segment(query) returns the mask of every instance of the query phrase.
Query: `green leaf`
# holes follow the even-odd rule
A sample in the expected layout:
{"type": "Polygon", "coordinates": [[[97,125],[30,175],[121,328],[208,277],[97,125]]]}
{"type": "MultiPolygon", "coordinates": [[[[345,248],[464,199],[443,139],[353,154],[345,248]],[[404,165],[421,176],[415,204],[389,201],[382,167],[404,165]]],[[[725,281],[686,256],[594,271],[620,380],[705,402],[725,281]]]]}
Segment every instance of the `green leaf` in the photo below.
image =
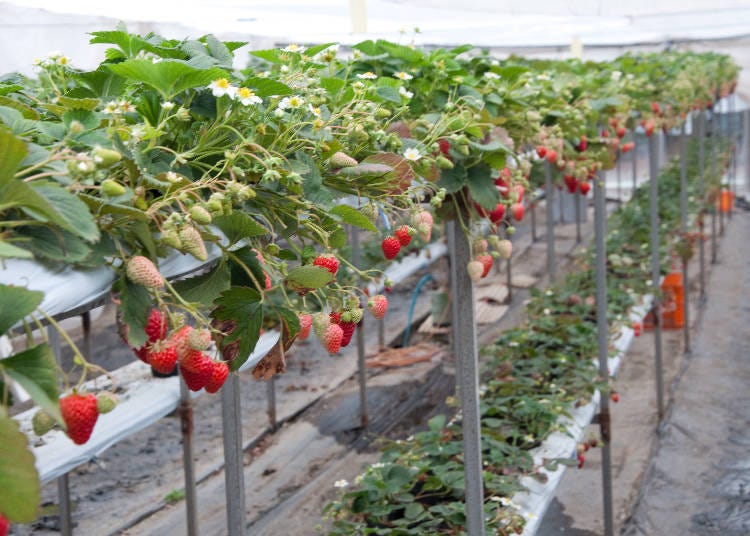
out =
{"type": "Polygon", "coordinates": [[[6,241],[0,240],[0,258],[25,258],[29,259],[33,257],[32,253],[25,249],[16,246],[6,241]]]}
{"type": "Polygon", "coordinates": [[[207,86],[211,81],[221,78],[228,78],[226,71],[218,68],[200,69],[193,67],[182,61],[169,59],[156,63],[147,60],[134,59],[108,66],[114,73],[132,80],[141,82],[157,90],[167,100],[187,89],[207,86]]]}
{"type": "Polygon", "coordinates": [[[90,242],[96,241],[100,238],[99,230],[86,204],[71,193],[53,183],[40,183],[34,185],[35,191],[43,196],[55,210],[56,216],[52,221],[90,242]]]}
{"type": "Polygon", "coordinates": [[[288,95],[292,94],[292,89],[288,86],[275,80],[267,78],[255,77],[251,77],[244,81],[244,85],[255,92],[259,96],[263,98],[276,95],[288,95]]]}
{"type": "Polygon", "coordinates": [[[39,116],[37,112],[32,108],[27,105],[5,96],[0,96],[0,106],[4,106],[15,109],[20,112],[25,119],[34,120],[38,120],[39,116]]]}
{"type": "Polygon", "coordinates": [[[328,77],[320,78],[320,83],[321,87],[327,91],[329,95],[333,96],[337,95],[343,88],[346,84],[345,81],[339,78],[328,77]]]}
{"type": "Polygon", "coordinates": [[[303,188],[306,198],[311,202],[317,205],[324,206],[329,206],[334,197],[330,190],[323,185],[323,178],[316,163],[309,155],[301,151],[295,153],[296,160],[307,168],[307,172],[300,172],[304,179],[303,188]]]}
{"type": "Polygon", "coordinates": [[[376,92],[383,100],[395,103],[401,105],[402,98],[397,89],[384,85],[377,87],[376,92]]]}
{"type": "Polygon", "coordinates": [[[111,214],[123,216],[130,220],[145,221],[149,220],[148,215],[142,210],[126,205],[114,203],[110,203],[103,199],[86,194],[79,194],[78,196],[89,208],[92,212],[98,215],[104,215],[111,214]]]}
{"type": "Polygon", "coordinates": [[[446,415],[440,414],[429,419],[428,423],[429,429],[433,432],[437,432],[441,431],[444,427],[446,422],[446,415]]]}
{"type": "Polygon", "coordinates": [[[243,212],[234,212],[229,215],[217,216],[213,219],[212,223],[222,231],[226,235],[231,245],[243,239],[268,234],[268,230],[256,221],[249,215],[243,212]]]}
{"type": "Polygon", "coordinates": [[[251,51],[250,54],[257,57],[262,59],[271,63],[280,64],[285,63],[285,61],[282,57],[285,53],[277,49],[268,49],[266,50],[259,50],[251,51]]]}
{"type": "Polygon", "coordinates": [[[41,489],[38,472],[35,466],[35,458],[28,447],[28,439],[20,430],[18,423],[7,415],[4,409],[0,406],[0,513],[11,522],[22,523],[29,523],[35,520],[41,499],[41,489]]]}
{"type": "Polygon", "coordinates": [[[123,286],[120,296],[123,322],[128,326],[128,342],[133,348],[138,348],[147,342],[147,336],[145,332],[145,328],[152,308],[151,299],[147,289],[143,286],[132,283],[124,277],[121,281],[123,286]]]}
{"type": "Polygon", "coordinates": [[[471,198],[485,209],[491,210],[495,208],[500,200],[500,196],[492,178],[490,176],[490,172],[488,166],[476,166],[469,169],[466,182],[468,186],[471,198]]]}
{"type": "Polygon", "coordinates": [[[59,96],[56,103],[68,110],[79,110],[93,112],[100,105],[100,99],[96,98],[75,98],[68,96],[59,96]]]}
{"type": "Polygon", "coordinates": [[[19,287],[0,284],[0,313],[0,335],[5,333],[13,326],[35,310],[41,303],[44,297],[44,293],[40,291],[34,291],[19,287]]]}
{"type": "Polygon", "coordinates": [[[12,180],[17,169],[26,156],[28,152],[26,145],[23,141],[14,135],[9,129],[0,127],[0,186],[1,186],[12,180]]]}
{"type": "Polygon", "coordinates": [[[245,362],[257,344],[263,319],[263,309],[259,293],[252,288],[234,286],[221,293],[215,301],[216,307],[212,313],[212,317],[221,320],[233,320],[237,326],[221,343],[222,348],[239,340],[238,357],[231,361],[230,368],[235,371],[245,362]]]}
{"type": "Polygon", "coordinates": [[[381,176],[393,171],[392,167],[384,164],[374,163],[362,163],[357,165],[340,169],[338,173],[345,176],[352,177],[381,176]]]}
{"type": "Polygon", "coordinates": [[[218,60],[220,66],[227,69],[231,69],[233,64],[234,57],[232,53],[224,43],[211,34],[209,34],[201,38],[206,44],[211,56],[218,60]]]}
{"type": "Polygon", "coordinates": [[[373,56],[377,55],[381,53],[381,51],[377,44],[371,40],[366,40],[352,46],[352,49],[358,50],[365,54],[369,56],[373,56]]]}
{"type": "Polygon", "coordinates": [[[446,170],[442,170],[437,185],[443,188],[449,193],[455,193],[462,189],[465,185],[467,180],[467,173],[465,168],[461,165],[455,165],[454,168],[446,170]]]}
{"type": "Polygon", "coordinates": [[[321,52],[336,44],[336,43],[332,42],[328,42],[330,43],[325,43],[313,46],[306,49],[304,53],[305,55],[310,57],[314,56],[320,52],[321,52]]]}
{"type": "Polygon", "coordinates": [[[409,470],[400,465],[394,464],[389,467],[384,476],[386,483],[390,489],[396,489],[400,488],[412,480],[409,470]]]}
{"type": "Polygon", "coordinates": [[[230,287],[230,271],[228,265],[224,262],[219,262],[213,269],[206,273],[200,275],[175,282],[173,286],[178,294],[184,299],[189,302],[198,303],[204,306],[210,306],[219,295],[230,287]]]}
{"type": "Polygon", "coordinates": [[[339,205],[330,209],[329,213],[339,216],[343,222],[370,231],[377,232],[378,230],[372,222],[355,208],[345,205],[339,205]]]}
{"type": "Polygon", "coordinates": [[[19,236],[31,239],[25,244],[37,257],[44,257],[56,261],[63,261],[69,264],[83,261],[90,255],[91,249],[82,240],[71,233],[54,227],[27,226],[18,230],[19,236]]]}
{"type": "Polygon", "coordinates": [[[296,290],[303,290],[301,289],[313,290],[324,287],[332,281],[334,277],[328,270],[322,267],[314,265],[305,265],[294,268],[290,271],[286,277],[285,281],[287,285],[296,290]]]}
{"type": "Polygon", "coordinates": [[[14,134],[23,134],[35,131],[36,124],[34,120],[25,119],[22,113],[13,107],[4,106],[0,105],[0,123],[4,123],[14,134]]]}
{"type": "Polygon", "coordinates": [[[40,407],[59,422],[63,423],[59,408],[58,400],[59,396],[57,371],[55,358],[49,346],[45,343],[31,348],[0,361],[0,368],[11,378],[23,387],[40,407]]]}
{"type": "Polygon", "coordinates": [[[418,502],[412,502],[406,506],[404,511],[404,515],[406,519],[414,519],[424,512],[424,507],[418,502]]]}

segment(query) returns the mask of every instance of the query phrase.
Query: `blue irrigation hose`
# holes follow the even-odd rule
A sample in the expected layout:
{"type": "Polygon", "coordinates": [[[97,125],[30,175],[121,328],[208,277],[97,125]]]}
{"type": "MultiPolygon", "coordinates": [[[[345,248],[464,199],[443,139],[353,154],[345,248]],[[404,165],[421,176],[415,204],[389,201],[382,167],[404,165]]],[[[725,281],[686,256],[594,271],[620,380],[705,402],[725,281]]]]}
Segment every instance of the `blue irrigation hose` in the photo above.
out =
{"type": "Polygon", "coordinates": [[[408,314],[407,324],[402,343],[402,347],[406,347],[408,344],[411,329],[414,310],[417,298],[422,287],[430,280],[435,281],[431,274],[425,274],[420,280],[416,286],[412,296],[411,302],[408,314]]]}

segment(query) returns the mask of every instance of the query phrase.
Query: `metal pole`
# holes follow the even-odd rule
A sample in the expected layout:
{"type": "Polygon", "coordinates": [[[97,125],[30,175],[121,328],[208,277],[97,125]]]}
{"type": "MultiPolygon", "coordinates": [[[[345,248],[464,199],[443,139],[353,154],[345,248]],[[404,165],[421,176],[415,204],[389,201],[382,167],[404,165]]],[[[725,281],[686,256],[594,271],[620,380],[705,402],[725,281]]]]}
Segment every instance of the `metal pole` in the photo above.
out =
{"type": "Polygon", "coordinates": [[[272,376],[266,383],[267,407],[267,412],[269,420],[269,425],[272,430],[276,430],[277,426],[276,398],[275,395],[275,376],[272,376]]]}
{"type": "Polygon", "coordinates": [[[382,351],[386,348],[385,339],[385,331],[384,318],[376,321],[377,325],[378,345],[378,351],[382,351]]]}
{"type": "Polygon", "coordinates": [[[245,510],[245,495],[241,421],[240,416],[239,377],[235,374],[231,374],[221,391],[224,454],[225,462],[225,487],[227,511],[227,533],[231,536],[246,535],[245,510]]]}
{"type": "MultiPolygon", "coordinates": [[[[73,532],[72,513],[72,506],[70,497],[68,473],[61,475],[57,480],[58,496],[60,515],[60,531],[63,536],[72,536],[73,532]]],[[[52,326],[48,326],[47,333],[49,345],[59,365],[61,356],[61,347],[60,336],[56,329],[52,326]]]]}
{"type": "MultiPolygon", "coordinates": [[[[513,293],[512,286],[512,267],[511,258],[509,257],[506,261],[506,278],[507,292],[506,303],[509,304],[512,302],[512,297],[513,293]]],[[[505,236],[506,239],[510,240],[510,236],[506,231],[505,236]]]]}
{"type": "Polygon", "coordinates": [[[535,198],[530,204],[531,220],[531,224],[532,242],[536,242],[538,240],[536,226],[536,207],[537,203],[535,198]]]}
{"type": "Polygon", "coordinates": [[[699,231],[700,235],[699,240],[700,273],[699,275],[700,301],[704,303],[705,299],[705,242],[704,238],[705,232],[705,223],[704,219],[705,211],[705,136],[706,128],[704,111],[698,111],[698,153],[699,175],[699,189],[701,201],[698,219],[699,223],[699,231]]]}
{"type": "MultiPolygon", "coordinates": [[[[362,429],[368,427],[367,388],[365,341],[364,334],[364,314],[356,330],[357,353],[358,359],[358,371],[360,402],[360,421],[362,429]]],[[[361,247],[359,239],[359,231],[356,227],[352,226],[351,230],[352,250],[352,262],[357,268],[361,268],[361,247]]]]}
{"type": "Polygon", "coordinates": [[[617,157],[616,160],[617,185],[617,196],[618,204],[622,204],[622,171],[620,163],[621,163],[621,153],[619,147],[616,152],[617,157]]]}
{"type": "Polygon", "coordinates": [[[196,482],[193,455],[193,410],[192,403],[189,391],[181,376],[179,380],[180,386],[180,404],[178,409],[178,413],[180,417],[183,452],[183,464],[185,483],[185,490],[187,525],[189,536],[198,536],[196,482]]]}
{"type": "MultiPolygon", "coordinates": [[[[728,128],[727,126],[730,153],[729,178],[729,190],[733,201],[736,194],[736,187],[735,183],[736,177],[736,136],[736,129],[733,128],[735,121],[735,95],[733,94],[728,97],[729,106],[728,107],[728,128]]],[[[728,216],[730,220],[732,219],[734,210],[734,203],[731,202],[729,207],[728,216]]],[[[737,123],[739,123],[739,117],[737,117],[737,123]]]]}
{"type": "Polygon", "coordinates": [[[581,194],[577,187],[574,193],[575,210],[576,216],[575,220],[576,224],[576,244],[580,244],[582,242],[581,225],[581,194]]]}
{"type": "Polygon", "coordinates": [[[451,265],[451,281],[453,292],[453,312],[455,356],[457,364],[457,385],[461,402],[465,477],[466,527],[469,536],[485,536],[484,515],[482,452],[480,419],[477,340],[474,303],[474,289],[466,267],[471,258],[471,244],[466,236],[453,220],[447,224],[451,265]]]}
{"type": "MultiPolygon", "coordinates": [[[[680,138],[680,201],[681,231],[683,234],[683,239],[686,239],[687,227],[687,214],[688,210],[687,203],[687,143],[686,124],[683,122],[680,138]]],[[[683,257],[682,262],[683,294],[684,294],[683,306],[684,322],[684,343],[686,352],[690,352],[689,315],[688,284],[688,265],[687,260],[683,257]]]]}
{"type": "Polygon", "coordinates": [[[635,193],[637,186],[637,151],[638,153],[637,137],[635,131],[633,131],[633,140],[634,146],[632,152],[632,184],[631,199],[635,193]]]}
{"type": "Polygon", "coordinates": [[[650,189],[650,223],[652,283],[653,302],[652,309],[654,324],[655,357],[658,418],[660,422],[664,415],[662,364],[662,356],[660,296],[660,276],[659,231],[658,196],[658,148],[659,139],[656,133],[649,138],[650,189]]]}
{"type": "Polygon", "coordinates": [[[556,270],[555,263],[554,236],[554,216],[553,211],[554,193],[554,189],[552,185],[552,172],[550,163],[545,160],[545,168],[546,224],[547,258],[547,271],[550,284],[554,283],[556,270]]]}
{"type": "MultiPolygon", "coordinates": [[[[717,115],[718,122],[717,131],[717,135],[714,144],[719,146],[713,159],[718,159],[723,152],[722,148],[724,142],[723,137],[728,138],[728,131],[727,114],[722,113],[721,116],[717,115]]],[[[718,210],[719,222],[719,233],[722,237],[724,233],[724,211],[722,207],[722,191],[724,190],[723,177],[723,170],[719,170],[720,176],[720,180],[719,197],[716,210],[718,210]]]]}
{"type": "MultiPolygon", "coordinates": [[[[603,178],[600,173],[594,181],[594,195],[595,203],[594,228],[596,255],[596,309],[598,352],[599,375],[603,381],[609,377],[609,369],[608,362],[609,352],[607,312],[606,253],[606,211],[604,183],[603,178]]],[[[611,422],[608,396],[600,396],[599,421],[602,443],[602,481],[605,535],[610,536],[614,534],[612,495],[611,454],[611,422]]]]}
{"type": "MultiPolygon", "coordinates": [[[[716,128],[715,113],[713,109],[709,118],[710,145],[709,146],[709,160],[711,180],[715,182],[716,176],[715,162],[716,158],[715,150],[716,148],[716,128]]],[[[711,203],[711,263],[714,264],[717,262],[717,201],[715,198],[711,203]]]]}

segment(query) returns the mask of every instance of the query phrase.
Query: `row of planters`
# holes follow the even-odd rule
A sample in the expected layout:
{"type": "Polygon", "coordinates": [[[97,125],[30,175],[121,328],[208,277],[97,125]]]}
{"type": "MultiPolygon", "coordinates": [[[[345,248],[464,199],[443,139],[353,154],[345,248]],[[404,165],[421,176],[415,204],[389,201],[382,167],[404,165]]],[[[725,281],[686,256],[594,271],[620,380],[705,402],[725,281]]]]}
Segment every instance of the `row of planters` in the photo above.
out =
{"type": "MultiPolygon", "coordinates": [[[[189,388],[217,392],[229,374],[244,363],[265,327],[281,331],[281,342],[254,368],[254,376],[266,378],[285,371],[284,353],[297,338],[307,337],[312,329],[332,355],[350,339],[367,305],[377,318],[387,311],[386,296],[366,296],[359,286],[378,277],[384,264],[403,255],[400,249],[429,242],[435,220],[457,219],[463,232],[473,238],[474,222],[489,220],[492,233],[467,268],[474,279],[485,276],[494,257],[510,254],[510,243],[500,238],[524,217],[523,194],[544,159],[561,171],[558,185],[586,185],[598,170],[611,167],[621,143],[640,121],[647,132],[675,126],[693,109],[703,109],[734,89],[738,69],[725,55],[680,53],[626,57],[608,63],[499,61],[468,46],[427,51],[383,41],[359,43],[350,58],[340,58],[335,44],[253,51],[247,69],[233,70],[234,53],[243,43],[220,41],[209,35],[197,40],[168,40],[156,35],[137,36],[123,28],[93,33],[92,43],[110,45],[100,66],[88,72],[74,68],[70,59],[59,53],[38,61],[38,78],[10,74],[0,78],[0,249],[5,275],[20,271],[18,259],[80,270],[108,267],[118,276],[111,290],[120,310],[121,336],[139,358],[165,374],[178,367],[189,388]],[[366,267],[354,267],[348,258],[347,229],[351,225],[380,237],[377,254],[366,267]],[[185,254],[208,263],[200,276],[169,282],[158,269],[162,260],[185,254]]],[[[68,385],[69,371],[59,371],[49,346],[31,339],[33,328],[56,321],[39,308],[43,294],[12,284],[0,284],[0,335],[24,325],[29,338],[27,349],[0,362],[0,441],[14,447],[0,459],[0,515],[24,523],[36,517],[40,493],[32,456],[7,410],[12,404],[8,382],[22,384],[41,409],[34,422],[37,434],[59,426],[77,443],[86,443],[98,418],[117,402],[112,394],[83,392],[86,378],[103,372],[74,348],[79,383],[68,385]]]]}
{"type": "MultiPolygon", "coordinates": [[[[595,308],[594,246],[579,258],[579,265],[562,282],[544,291],[534,289],[526,308],[527,318],[522,326],[505,332],[495,343],[481,351],[485,358],[484,387],[480,402],[484,475],[486,532],[490,534],[520,534],[531,514],[512,502],[511,497],[522,489],[521,480],[524,475],[544,479],[530,452],[554,432],[561,431],[561,417],[568,416],[571,408],[587,404],[597,389],[609,394],[608,379],[600,378],[594,357],[597,351],[597,332],[595,308]]],[[[448,421],[443,414],[430,419],[428,428],[407,439],[387,444],[381,461],[367,468],[352,484],[341,481],[336,484],[344,489],[339,499],[327,505],[325,515],[330,524],[330,534],[459,534],[465,526],[463,440],[460,413],[448,421]]],[[[651,288],[649,233],[649,184],[639,187],[630,201],[619,208],[608,220],[607,247],[608,316],[611,333],[618,333],[617,325],[628,321],[628,313],[651,288]]],[[[680,161],[675,159],[658,177],[662,273],[667,273],[675,259],[693,254],[679,231],[680,213],[673,200],[680,197],[680,161]]],[[[728,152],[718,152],[717,175],[708,174],[699,182],[697,143],[689,150],[688,181],[689,212],[694,215],[709,205],[706,192],[720,187],[722,175],[728,164],[728,152]]],[[[578,459],[549,459],[544,468],[554,469],[558,463],[583,466],[583,451],[600,444],[599,438],[591,437],[579,446],[578,459]]]]}

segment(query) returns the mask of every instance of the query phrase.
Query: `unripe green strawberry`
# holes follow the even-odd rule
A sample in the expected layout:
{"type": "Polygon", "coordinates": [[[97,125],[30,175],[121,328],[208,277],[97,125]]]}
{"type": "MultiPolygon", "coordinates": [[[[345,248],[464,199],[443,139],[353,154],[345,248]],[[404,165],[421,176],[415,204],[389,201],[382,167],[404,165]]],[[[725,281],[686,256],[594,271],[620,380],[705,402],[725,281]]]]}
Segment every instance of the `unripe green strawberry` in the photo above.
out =
{"type": "Polygon", "coordinates": [[[188,331],[187,341],[190,348],[203,351],[209,347],[212,341],[211,331],[205,329],[193,329],[188,331]]]}
{"type": "Polygon", "coordinates": [[[194,227],[189,225],[182,228],[179,232],[179,237],[182,243],[182,251],[183,251],[192,255],[197,259],[201,261],[207,260],[207,253],[205,245],[199,231],[194,227]]]}
{"type": "Polygon", "coordinates": [[[142,256],[134,256],[128,262],[126,268],[126,276],[134,283],[139,284],[147,288],[160,288],[164,286],[164,279],[152,261],[146,257],[142,256]]]}
{"type": "Polygon", "coordinates": [[[79,134],[85,131],[85,126],[81,122],[77,120],[74,120],[70,122],[69,127],[69,131],[73,134],[79,134]]]}
{"type": "Polygon", "coordinates": [[[438,168],[442,170],[449,170],[454,168],[453,162],[448,158],[442,155],[438,155],[435,161],[438,168]]]}
{"type": "Polygon", "coordinates": [[[482,277],[484,270],[484,266],[481,261],[473,260],[467,264],[467,271],[470,278],[475,283],[479,281],[482,277]]]}
{"type": "Polygon", "coordinates": [[[98,394],[96,398],[97,398],[97,409],[100,414],[105,414],[110,412],[117,406],[118,402],[118,398],[111,392],[106,391],[98,394]]]}
{"type": "Polygon", "coordinates": [[[120,196],[126,193],[126,188],[122,185],[116,181],[112,179],[107,179],[101,182],[101,191],[107,196],[111,197],[115,197],[120,196]]]}
{"type": "Polygon", "coordinates": [[[206,204],[207,209],[215,216],[223,214],[223,205],[221,199],[216,199],[212,196],[206,204]]]}
{"type": "Polygon", "coordinates": [[[323,312],[318,312],[313,315],[313,329],[317,337],[321,338],[330,324],[330,319],[329,315],[323,312]]]}
{"type": "Polygon", "coordinates": [[[361,214],[365,216],[371,223],[376,224],[378,219],[378,211],[376,206],[372,203],[368,203],[363,206],[360,209],[361,214]]]}
{"type": "Polygon", "coordinates": [[[32,426],[34,433],[38,436],[42,436],[54,428],[56,422],[53,417],[43,410],[39,409],[32,417],[32,426]]]}
{"type": "Polygon", "coordinates": [[[135,208],[139,209],[140,210],[145,211],[147,210],[149,206],[145,198],[139,196],[135,198],[134,203],[135,208]]]}
{"type": "Polygon", "coordinates": [[[98,418],[97,401],[96,397],[92,394],[80,395],[82,394],[73,393],[60,399],[59,403],[61,414],[67,428],[66,433],[75,444],[83,444],[88,441],[98,418]]]}
{"type": "Polygon", "coordinates": [[[350,320],[355,323],[358,324],[361,320],[363,316],[364,312],[362,308],[357,307],[348,311],[350,315],[350,320]]]}
{"type": "Polygon", "coordinates": [[[199,205],[195,205],[189,209],[189,213],[190,217],[197,223],[205,225],[211,223],[212,217],[209,211],[205,208],[199,205]]]}
{"type": "Polygon", "coordinates": [[[379,119],[386,119],[392,115],[391,111],[386,108],[377,108],[374,113],[374,116],[379,119]]]}
{"type": "Polygon", "coordinates": [[[182,242],[179,237],[177,230],[173,229],[166,229],[162,234],[161,239],[163,243],[175,249],[182,250],[182,242]]]}
{"type": "Polygon", "coordinates": [[[276,244],[275,243],[271,243],[266,246],[265,251],[270,255],[275,256],[279,255],[280,251],[280,247],[276,244]]]}
{"type": "Polygon", "coordinates": [[[329,159],[329,163],[332,167],[336,168],[340,168],[351,167],[355,166],[359,163],[355,159],[343,152],[340,151],[333,154],[329,159]]]}
{"type": "Polygon", "coordinates": [[[99,168],[106,168],[111,166],[120,161],[122,157],[121,153],[115,150],[98,147],[92,151],[92,158],[99,168]]]}

